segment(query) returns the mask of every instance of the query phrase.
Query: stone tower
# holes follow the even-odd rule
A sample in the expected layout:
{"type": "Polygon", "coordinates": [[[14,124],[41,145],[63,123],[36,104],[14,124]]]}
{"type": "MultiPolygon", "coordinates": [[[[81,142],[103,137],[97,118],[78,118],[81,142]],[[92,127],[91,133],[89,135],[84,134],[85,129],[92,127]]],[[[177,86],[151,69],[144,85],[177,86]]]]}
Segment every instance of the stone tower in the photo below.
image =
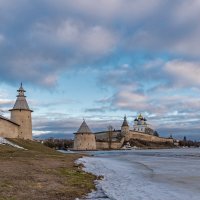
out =
{"type": "Polygon", "coordinates": [[[87,124],[86,124],[85,120],[84,120],[79,129],[75,134],[74,143],[74,150],[96,150],[96,143],[95,136],[91,131],[87,124]]]}
{"type": "Polygon", "coordinates": [[[129,127],[126,116],[124,116],[124,120],[122,125],[121,128],[121,132],[122,136],[124,136],[128,134],[129,132],[129,127]]]}
{"type": "Polygon", "coordinates": [[[32,140],[32,119],[31,114],[33,111],[29,109],[29,108],[28,104],[26,100],[26,96],[24,94],[26,91],[23,89],[22,82],[21,85],[19,89],[17,90],[18,92],[17,98],[13,108],[9,111],[11,111],[11,120],[15,122],[20,125],[19,129],[19,133],[18,137],[24,139],[28,139],[32,140]]]}

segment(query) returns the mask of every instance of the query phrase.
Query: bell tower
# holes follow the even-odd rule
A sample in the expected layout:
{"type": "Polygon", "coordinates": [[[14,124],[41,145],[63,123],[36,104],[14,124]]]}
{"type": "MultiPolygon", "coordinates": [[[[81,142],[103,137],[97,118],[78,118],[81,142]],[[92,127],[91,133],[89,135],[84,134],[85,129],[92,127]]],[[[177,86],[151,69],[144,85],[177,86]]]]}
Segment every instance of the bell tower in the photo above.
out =
{"type": "Polygon", "coordinates": [[[32,120],[31,113],[34,111],[30,110],[30,109],[26,100],[26,96],[23,94],[26,92],[23,88],[22,83],[21,83],[20,87],[17,91],[18,93],[16,101],[13,108],[10,110],[8,111],[11,111],[11,120],[15,122],[20,125],[19,129],[19,133],[18,138],[27,139],[33,140],[32,139],[32,120]]]}

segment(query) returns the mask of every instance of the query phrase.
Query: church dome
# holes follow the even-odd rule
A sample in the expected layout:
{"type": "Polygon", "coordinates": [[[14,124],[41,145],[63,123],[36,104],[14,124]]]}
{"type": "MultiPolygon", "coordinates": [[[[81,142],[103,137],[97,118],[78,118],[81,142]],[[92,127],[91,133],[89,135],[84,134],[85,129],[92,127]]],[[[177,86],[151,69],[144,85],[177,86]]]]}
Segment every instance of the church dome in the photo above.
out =
{"type": "Polygon", "coordinates": [[[144,120],[143,116],[140,114],[138,117],[139,120],[144,120]]]}

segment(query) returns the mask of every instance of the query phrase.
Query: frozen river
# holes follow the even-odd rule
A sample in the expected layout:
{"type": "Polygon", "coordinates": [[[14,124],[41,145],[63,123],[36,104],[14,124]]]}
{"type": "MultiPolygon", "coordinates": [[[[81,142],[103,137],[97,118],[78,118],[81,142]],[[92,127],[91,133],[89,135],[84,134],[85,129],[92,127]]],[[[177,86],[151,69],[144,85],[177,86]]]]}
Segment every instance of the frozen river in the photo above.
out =
{"type": "Polygon", "coordinates": [[[108,151],[110,152],[103,151],[91,152],[89,153],[95,156],[82,158],[77,162],[82,162],[85,166],[85,170],[93,173],[97,175],[103,175],[104,179],[100,181],[97,181],[97,185],[98,191],[90,194],[86,199],[99,200],[104,200],[108,199],[115,200],[200,200],[200,148],[195,149],[182,149],[160,150],[140,150],[118,151],[108,151]]]}

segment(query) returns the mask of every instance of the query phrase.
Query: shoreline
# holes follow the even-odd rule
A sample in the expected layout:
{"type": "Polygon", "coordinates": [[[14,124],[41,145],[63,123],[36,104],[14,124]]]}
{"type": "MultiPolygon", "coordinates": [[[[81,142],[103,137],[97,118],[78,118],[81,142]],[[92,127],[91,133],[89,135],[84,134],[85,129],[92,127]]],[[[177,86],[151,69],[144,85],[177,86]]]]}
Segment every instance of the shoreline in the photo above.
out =
{"type": "Polygon", "coordinates": [[[109,198],[103,190],[101,186],[100,187],[100,182],[103,181],[104,177],[105,176],[99,175],[95,175],[94,173],[90,172],[88,172],[86,166],[84,165],[84,161],[81,159],[87,158],[92,156],[90,155],[84,155],[83,157],[79,158],[75,161],[75,163],[82,166],[82,170],[87,173],[92,173],[96,178],[93,183],[94,183],[95,188],[93,190],[86,194],[81,198],[77,198],[74,200],[85,200],[90,199],[88,200],[95,198],[99,199],[101,198],[105,200],[109,200],[109,198]]]}

